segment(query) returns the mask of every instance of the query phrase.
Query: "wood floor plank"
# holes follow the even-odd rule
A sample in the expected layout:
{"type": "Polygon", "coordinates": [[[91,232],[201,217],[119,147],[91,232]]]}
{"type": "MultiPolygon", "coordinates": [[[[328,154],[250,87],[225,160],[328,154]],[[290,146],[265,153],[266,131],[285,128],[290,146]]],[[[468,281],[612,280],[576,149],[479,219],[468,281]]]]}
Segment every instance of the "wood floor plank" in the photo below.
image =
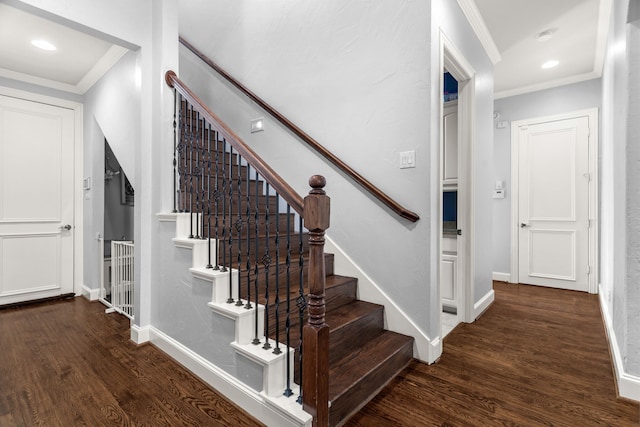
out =
{"type": "Polygon", "coordinates": [[[344,425],[353,427],[392,425],[417,426],[640,426],[640,405],[617,398],[610,357],[600,314],[597,296],[576,292],[495,282],[496,301],[476,323],[460,325],[444,339],[444,352],[436,364],[430,365],[414,362],[373,400],[344,425]]]}
{"type": "MultiPolygon", "coordinates": [[[[347,422],[346,426],[622,426],[639,426],[640,410],[637,404],[617,399],[611,364],[597,300],[593,295],[528,286],[495,283],[496,302],[476,323],[459,325],[444,341],[444,352],[438,363],[431,365],[414,362],[382,390],[380,394],[347,422]]],[[[157,426],[257,426],[262,425],[151,345],[137,347],[130,342],[128,320],[118,315],[104,315],[104,306],[79,299],[47,303],[0,311],[0,426],[157,426]]]]}
{"type": "Polygon", "coordinates": [[[51,302],[0,310],[0,426],[220,426],[263,426],[260,422],[247,414],[152,345],[136,346],[129,339],[129,320],[115,314],[106,315],[102,304],[87,302],[83,297],[71,300],[51,302]]]}

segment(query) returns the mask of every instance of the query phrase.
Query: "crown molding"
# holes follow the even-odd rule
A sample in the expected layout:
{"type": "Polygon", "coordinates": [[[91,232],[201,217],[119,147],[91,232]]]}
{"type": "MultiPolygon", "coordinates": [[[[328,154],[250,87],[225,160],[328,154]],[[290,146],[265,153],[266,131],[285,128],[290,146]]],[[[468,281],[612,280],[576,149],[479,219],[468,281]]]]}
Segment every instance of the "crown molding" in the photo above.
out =
{"type": "Polygon", "coordinates": [[[594,79],[600,78],[603,74],[592,71],[590,72],[549,81],[502,91],[494,93],[494,100],[528,93],[572,84],[594,79]]]}
{"type": "Polygon", "coordinates": [[[501,55],[478,9],[474,1],[475,0],[457,0],[458,4],[462,10],[467,19],[481,43],[483,47],[493,64],[498,63],[501,59],[501,55]]]}
{"type": "Polygon", "coordinates": [[[83,94],[88,90],[118,62],[129,50],[123,47],[116,45],[112,45],[102,57],[87,73],[76,86],[81,92],[83,94]]]}

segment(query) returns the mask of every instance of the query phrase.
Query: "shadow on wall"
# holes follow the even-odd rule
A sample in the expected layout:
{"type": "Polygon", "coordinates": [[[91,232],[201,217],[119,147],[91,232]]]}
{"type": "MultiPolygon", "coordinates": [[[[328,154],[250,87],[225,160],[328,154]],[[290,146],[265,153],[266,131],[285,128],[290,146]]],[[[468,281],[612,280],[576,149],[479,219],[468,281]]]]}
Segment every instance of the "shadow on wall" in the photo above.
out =
{"type": "Polygon", "coordinates": [[[105,160],[104,183],[104,243],[105,257],[110,257],[111,243],[112,240],[120,240],[133,241],[134,233],[134,190],[107,141],[105,139],[105,160]]]}

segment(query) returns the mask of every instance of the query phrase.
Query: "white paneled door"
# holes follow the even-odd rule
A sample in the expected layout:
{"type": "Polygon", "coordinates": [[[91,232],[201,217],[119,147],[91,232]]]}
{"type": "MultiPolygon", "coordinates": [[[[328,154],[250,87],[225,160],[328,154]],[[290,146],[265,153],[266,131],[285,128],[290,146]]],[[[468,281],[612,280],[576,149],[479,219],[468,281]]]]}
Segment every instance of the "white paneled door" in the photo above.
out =
{"type": "Polygon", "coordinates": [[[553,121],[520,127],[518,136],[519,152],[518,178],[519,186],[519,224],[519,282],[529,284],[584,291],[589,291],[589,180],[589,122],[587,116],[563,120],[553,121]]]}
{"type": "Polygon", "coordinates": [[[73,110],[0,95],[0,305],[54,296],[73,292],[73,243],[74,205],[73,201],[74,157],[74,115],[73,110]]]}

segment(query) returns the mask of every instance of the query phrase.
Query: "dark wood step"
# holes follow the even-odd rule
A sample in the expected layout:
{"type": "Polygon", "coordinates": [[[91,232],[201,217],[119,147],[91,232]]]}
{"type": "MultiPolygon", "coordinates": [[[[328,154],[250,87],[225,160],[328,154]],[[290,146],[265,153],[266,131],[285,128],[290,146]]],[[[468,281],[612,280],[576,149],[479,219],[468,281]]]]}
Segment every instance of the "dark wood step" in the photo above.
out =
{"type": "Polygon", "coordinates": [[[338,426],[372,399],[379,391],[383,387],[411,362],[413,355],[413,338],[393,332],[384,330],[378,335],[360,347],[354,347],[352,351],[330,366],[329,378],[330,426],[338,426]]]}

